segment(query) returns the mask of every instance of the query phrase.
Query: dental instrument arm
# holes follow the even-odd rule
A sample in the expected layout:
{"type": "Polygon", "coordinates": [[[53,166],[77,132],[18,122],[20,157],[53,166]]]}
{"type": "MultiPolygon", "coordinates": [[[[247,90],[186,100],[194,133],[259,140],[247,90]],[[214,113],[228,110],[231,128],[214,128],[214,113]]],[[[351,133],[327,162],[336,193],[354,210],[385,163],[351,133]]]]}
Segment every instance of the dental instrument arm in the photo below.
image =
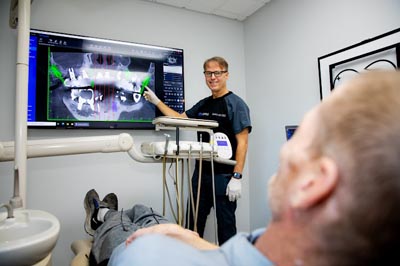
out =
{"type": "MultiPolygon", "coordinates": [[[[144,156],[142,152],[138,151],[134,145],[134,141],[132,136],[126,133],[122,133],[118,135],[101,136],[51,139],[28,140],[27,145],[27,158],[33,158],[68,155],[94,153],[127,152],[130,157],[136,161],[144,163],[153,163],[161,161],[148,156],[144,156]]],[[[15,144],[12,140],[7,142],[0,142],[0,162],[9,161],[14,160],[15,144]]],[[[215,157],[214,160],[225,164],[235,165],[236,161],[215,157]]]]}
{"type": "Polygon", "coordinates": [[[133,242],[137,238],[147,234],[162,234],[179,240],[185,243],[190,245],[195,248],[202,250],[207,250],[218,249],[218,246],[207,241],[202,238],[195,232],[184,228],[176,224],[159,224],[157,225],[140,229],[136,231],[130,236],[126,240],[126,246],[133,242]]]}
{"type": "MultiPolygon", "coordinates": [[[[144,156],[136,150],[132,136],[126,133],[122,133],[118,135],[85,137],[69,138],[52,139],[32,140],[28,140],[27,145],[27,157],[30,158],[67,155],[93,153],[127,152],[130,156],[130,157],[139,162],[148,163],[160,162],[159,161],[144,156]]],[[[14,158],[15,147],[14,142],[10,141],[8,142],[0,142],[0,161],[12,161],[14,158]]]]}

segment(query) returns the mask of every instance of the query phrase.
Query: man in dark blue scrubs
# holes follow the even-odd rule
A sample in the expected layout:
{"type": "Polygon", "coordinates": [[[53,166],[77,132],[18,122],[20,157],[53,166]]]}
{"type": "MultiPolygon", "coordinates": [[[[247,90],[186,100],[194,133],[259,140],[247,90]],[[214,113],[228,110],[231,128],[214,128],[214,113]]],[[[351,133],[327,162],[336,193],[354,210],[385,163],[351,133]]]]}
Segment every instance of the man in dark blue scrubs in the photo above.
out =
{"type": "MultiPolygon", "coordinates": [[[[246,103],[242,99],[227,88],[227,81],[229,77],[228,64],[225,59],[218,57],[213,57],[205,61],[203,67],[204,71],[205,81],[211,92],[211,96],[204,98],[187,111],[181,114],[175,111],[160,101],[153,91],[147,89],[144,95],[147,100],[155,105],[165,116],[202,119],[214,120],[218,122],[219,126],[213,129],[214,133],[220,133],[230,141],[232,148],[232,156],[230,159],[237,161],[235,166],[218,163],[214,163],[214,171],[216,202],[216,212],[218,228],[218,241],[221,245],[231,237],[237,233],[235,213],[237,205],[237,200],[241,195],[241,181],[248,145],[248,135],[252,129],[249,109],[246,103]]],[[[210,162],[203,162],[201,181],[199,185],[199,162],[197,160],[192,180],[194,198],[196,203],[198,186],[201,185],[197,222],[197,231],[201,237],[203,236],[207,218],[213,205],[212,172],[212,168],[210,162]]],[[[209,134],[198,133],[198,138],[205,142],[209,141],[209,134]]],[[[190,219],[189,229],[194,229],[193,219],[190,219]]]]}

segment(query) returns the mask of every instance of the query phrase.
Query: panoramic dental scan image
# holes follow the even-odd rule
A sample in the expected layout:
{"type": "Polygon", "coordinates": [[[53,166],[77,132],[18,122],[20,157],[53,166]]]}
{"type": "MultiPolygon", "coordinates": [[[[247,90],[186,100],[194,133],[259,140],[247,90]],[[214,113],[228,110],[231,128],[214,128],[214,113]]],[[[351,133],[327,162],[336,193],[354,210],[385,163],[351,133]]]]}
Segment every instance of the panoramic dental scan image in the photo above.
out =
{"type": "Polygon", "coordinates": [[[155,65],[151,60],[135,62],[128,56],[118,56],[106,54],[86,53],[78,52],[74,53],[56,52],[50,52],[50,65],[48,70],[49,98],[49,119],[54,119],[86,121],[103,121],[107,120],[124,121],[154,119],[154,106],[146,102],[143,95],[146,86],[154,91],[155,69],[155,65]]]}

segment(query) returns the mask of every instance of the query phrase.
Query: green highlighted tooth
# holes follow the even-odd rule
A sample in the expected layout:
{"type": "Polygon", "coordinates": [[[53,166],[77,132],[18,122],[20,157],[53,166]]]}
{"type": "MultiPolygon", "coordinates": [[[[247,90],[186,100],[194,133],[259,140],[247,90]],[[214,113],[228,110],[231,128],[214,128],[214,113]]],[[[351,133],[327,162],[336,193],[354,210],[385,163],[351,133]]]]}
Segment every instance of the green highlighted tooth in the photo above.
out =
{"type": "Polygon", "coordinates": [[[147,87],[150,81],[150,76],[147,76],[142,82],[141,86],[140,95],[143,95],[146,85],[147,87]]]}
{"type": "Polygon", "coordinates": [[[57,66],[53,65],[51,65],[50,68],[50,72],[56,77],[61,80],[63,84],[64,83],[64,79],[63,79],[61,71],[59,70],[57,66]]]}

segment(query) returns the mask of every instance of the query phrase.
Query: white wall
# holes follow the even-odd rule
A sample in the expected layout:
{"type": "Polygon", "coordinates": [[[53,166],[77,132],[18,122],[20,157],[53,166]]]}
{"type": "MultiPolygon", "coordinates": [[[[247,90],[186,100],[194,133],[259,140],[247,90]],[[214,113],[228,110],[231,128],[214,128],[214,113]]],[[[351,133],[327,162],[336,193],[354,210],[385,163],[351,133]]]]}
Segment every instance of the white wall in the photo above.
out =
{"type": "Polygon", "coordinates": [[[264,227],[269,217],[266,201],[266,188],[267,181],[277,168],[279,149],[285,140],[284,126],[290,124],[298,124],[304,113],[320,101],[317,58],[321,56],[400,27],[400,0],[338,0],[334,1],[322,0],[273,0],[245,21],[244,25],[245,39],[245,46],[247,101],[251,108],[254,127],[250,143],[249,152],[251,220],[251,228],[264,227]]]}
{"type": "MultiPolygon", "coordinates": [[[[183,48],[185,55],[185,88],[187,107],[191,107],[197,100],[210,94],[205,84],[202,72],[203,61],[211,56],[218,55],[225,57],[230,64],[230,79],[228,83],[229,88],[239,95],[245,97],[243,26],[241,22],[140,1],[126,0],[113,1],[101,0],[35,0],[31,6],[31,27],[39,29],[144,43],[183,48]]],[[[120,206],[126,209],[136,202],[151,205],[154,209],[161,210],[162,202],[161,177],[161,164],[154,165],[136,163],[124,153],[116,154],[100,154],[67,156],[35,159],[28,159],[27,208],[46,210],[58,217],[61,223],[61,234],[54,253],[53,265],[68,265],[72,255],[70,248],[72,241],[86,237],[83,228],[84,217],[83,200],[88,189],[95,188],[102,197],[109,192],[114,192],[119,196],[120,206]]],[[[0,141],[8,141],[14,139],[16,36],[16,31],[8,27],[9,1],[0,1],[0,92],[0,118],[1,124],[0,141]]],[[[112,130],[28,130],[29,138],[50,138],[98,135],[120,133],[112,130]]],[[[13,193],[13,163],[0,163],[0,202],[7,202],[13,193]]],[[[245,182],[244,196],[239,203],[237,214],[239,230],[249,231],[249,195],[247,182],[245,182]]],[[[152,139],[163,134],[143,130],[130,132],[138,143],[152,139]]],[[[207,235],[214,236],[210,227],[207,235]]]]}

